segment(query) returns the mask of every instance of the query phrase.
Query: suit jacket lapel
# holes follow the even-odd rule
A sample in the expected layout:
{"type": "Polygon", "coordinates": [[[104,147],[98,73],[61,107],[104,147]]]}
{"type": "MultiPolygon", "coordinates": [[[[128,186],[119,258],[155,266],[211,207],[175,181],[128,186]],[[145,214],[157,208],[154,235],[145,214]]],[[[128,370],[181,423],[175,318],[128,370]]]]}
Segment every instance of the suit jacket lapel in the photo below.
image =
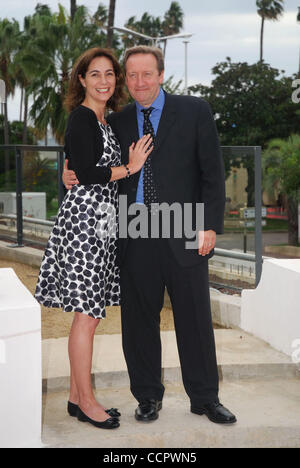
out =
{"type": "MultiPolygon", "coordinates": [[[[124,126],[126,130],[125,134],[128,135],[128,143],[124,152],[126,154],[126,158],[121,158],[123,162],[127,163],[129,161],[129,157],[128,148],[134,141],[135,143],[139,140],[138,125],[137,121],[136,104],[132,103],[126,113],[126,121],[124,126]]],[[[136,191],[140,175],[140,171],[131,176],[130,181],[136,191]]]]}
{"type": "Polygon", "coordinates": [[[132,141],[130,142],[137,142],[139,138],[138,129],[137,116],[136,111],[136,107],[135,103],[133,103],[128,111],[126,122],[127,124],[127,130],[128,134],[132,141]]]}
{"type": "Polygon", "coordinates": [[[155,144],[155,148],[151,157],[155,157],[156,154],[168,133],[172,125],[174,125],[176,118],[176,110],[173,104],[172,96],[165,92],[165,102],[160,120],[158,128],[156,135],[155,144]]]}

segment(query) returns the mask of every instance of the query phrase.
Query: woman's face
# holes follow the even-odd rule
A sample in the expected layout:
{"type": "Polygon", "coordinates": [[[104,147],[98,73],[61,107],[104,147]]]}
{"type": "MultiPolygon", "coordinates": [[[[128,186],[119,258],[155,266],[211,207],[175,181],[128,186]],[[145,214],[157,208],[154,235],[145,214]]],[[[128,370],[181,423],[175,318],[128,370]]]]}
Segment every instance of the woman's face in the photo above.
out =
{"type": "Polygon", "coordinates": [[[90,64],[86,73],[85,78],[79,75],[80,83],[84,86],[86,94],[86,99],[94,101],[98,103],[106,103],[114,93],[116,84],[116,78],[112,62],[107,57],[101,56],[93,59],[90,64]]]}

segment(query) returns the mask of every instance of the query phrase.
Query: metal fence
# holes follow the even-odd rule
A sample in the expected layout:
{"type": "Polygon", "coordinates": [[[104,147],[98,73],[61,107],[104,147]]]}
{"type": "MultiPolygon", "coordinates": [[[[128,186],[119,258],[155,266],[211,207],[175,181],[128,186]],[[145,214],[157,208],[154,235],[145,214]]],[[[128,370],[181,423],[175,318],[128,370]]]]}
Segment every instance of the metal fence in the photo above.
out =
{"type": "MultiPolygon", "coordinates": [[[[232,147],[221,147],[223,152],[224,157],[229,155],[232,157],[254,157],[255,215],[255,254],[244,253],[225,249],[215,248],[215,255],[221,257],[255,262],[255,285],[258,285],[261,275],[263,258],[262,255],[262,184],[261,161],[261,147],[230,146],[232,147]]],[[[64,189],[61,177],[63,169],[64,159],[64,151],[63,146],[15,145],[0,145],[0,150],[13,150],[15,154],[16,168],[16,215],[10,215],[11,219],[15,218],[17,224],[16,228],[17,236],[15,247],[23,247],[23,221],[40,224],[50,226],[54,224],[50,221],[27,219],[23,217],[22,197],[23,189],[22,185],[23,163],[23,152],[28,151],[57,152],[57,178],[58,206],[60,206],[64,196],[64,189]]]]}
{"type": "Polygon", "coordinates": [[[7,150],[12,150],[15,152],[16,172],[16,213],[17,219],[17,240],[16,247],[23,247],[23,207],[22,203],[23,183],[23,153],[26,151],[34,151],[57,152],[57,178],[58,200],[58,206],[60,206],[64,196],[64,189],[61,177],[63,169],[64,157],[64,150],[63,146],[49,146],[27,145],[0,145],[0,149],[7,150]]]}

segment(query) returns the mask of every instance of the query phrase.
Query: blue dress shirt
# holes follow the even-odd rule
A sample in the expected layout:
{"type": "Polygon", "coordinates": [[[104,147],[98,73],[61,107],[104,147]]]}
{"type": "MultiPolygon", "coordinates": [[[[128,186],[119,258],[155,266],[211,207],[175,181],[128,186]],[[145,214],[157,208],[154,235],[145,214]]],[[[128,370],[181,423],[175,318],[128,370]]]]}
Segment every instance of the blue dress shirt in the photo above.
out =
{"type": "MultiPolygon", "coordinates": [[[[154,131],[155,135],[156,135],[159,123],[164,105],[165,101],[165,97],[164,93],[161,88],[159,94],[153,103],[149,106],[154,108],[150,115],[150,120],[152,124],[154,131]]],[[[137,102],[136,103],[137,121],[138,125],[139,137],[140,139],[143,135],[143,129],[144,115],[142,111],[143,107],[137,102]]],[[[143,168],[142,168],[138,184],[137,190],[136,203],[144,203],[143,184],[143,168]]]]}

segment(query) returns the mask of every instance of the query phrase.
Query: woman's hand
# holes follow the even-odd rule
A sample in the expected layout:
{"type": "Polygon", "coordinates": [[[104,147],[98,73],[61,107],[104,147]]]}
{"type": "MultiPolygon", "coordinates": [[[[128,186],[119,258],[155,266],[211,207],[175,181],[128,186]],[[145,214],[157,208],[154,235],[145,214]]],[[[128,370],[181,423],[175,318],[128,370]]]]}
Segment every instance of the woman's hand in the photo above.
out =
{"type": "Polygon", "coordinates": [[[150,134],[144,136],[135,144],[134,142],[129,148],[129,162],[127,165],[129,169],[131,174],[138,172],[143,166],[147,158],[153,149],[153,140],[150,134]]]}
{"type": "Polygon", "coordinates": [[[73,185],[78,184],[79,182],[74,171],[70,170],[68,170],[68,160],[66,159],[65,161],[64,168],[62,176],[62,179],[65,186],[68,190],[72,189],[73,185]]]}

